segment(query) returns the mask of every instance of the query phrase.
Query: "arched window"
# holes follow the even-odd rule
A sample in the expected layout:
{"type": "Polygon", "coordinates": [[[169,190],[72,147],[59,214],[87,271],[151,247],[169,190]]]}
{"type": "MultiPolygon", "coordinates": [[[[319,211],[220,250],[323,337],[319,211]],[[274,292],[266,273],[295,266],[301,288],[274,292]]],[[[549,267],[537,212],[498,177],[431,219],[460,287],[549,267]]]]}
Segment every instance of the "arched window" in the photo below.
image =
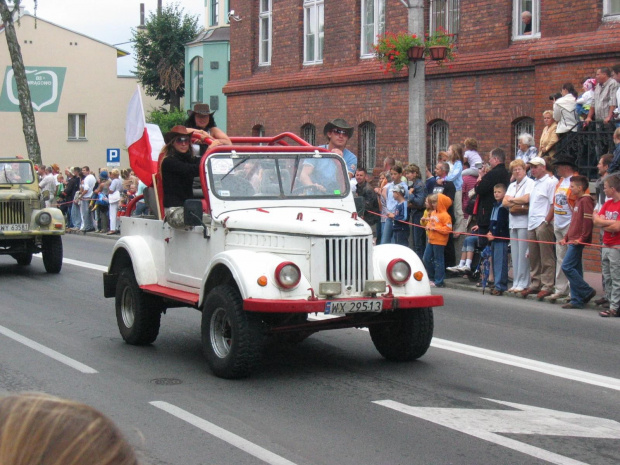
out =
{"type": "Polygon", "coordinates": [[[301,137],[307,142],[312,145],[316,145],[316,128],[313,124],[307,123],[308,124],[304,124],[301,128],[301,137]]]}
{"type": "Polygon", "coordinates": [[[376,165],[376,126],[371,122],[364,122],[359,127],[359,138],[358,161],[358,166],[366,169],[367,171],[372,172],[372,171],[376,165]]]}
{"type": "Polygon", "coordinates": [[[252,136],[255,137],[264,137],[265,135],[265,127],[259,124],[257,125],[255,125],[252,129],[252,136]]]}
{"type": "Polygon", "coordinates": [[[195,103],[203,103],[203,59],[200,57],[195,57],[190,63],[190,83],[191,87],[190,92],[190,105],[192,108],[195,103]]]}
{"type": "Polygon", "coordinates": [[[517,157],[516,156],[518,149],[518,138],[520,134],[526,133],[534,136],[535,127],[534,123],[534,119],[527,117],[514,121],[513,126],[514,130],[513,135],[513,157],[517,157]]]}
{"type": "Polygon", "coordinates": [[[438,152],[447,150],[449,145],[449,126],[447,122],[443,120],[438,120],[430,124],[429,130],[430,134],[430,142],[429,147],[430,157],[430,171],[433,171],[432,167],[434,167],[437,162],[437,156],[438,152]]]}

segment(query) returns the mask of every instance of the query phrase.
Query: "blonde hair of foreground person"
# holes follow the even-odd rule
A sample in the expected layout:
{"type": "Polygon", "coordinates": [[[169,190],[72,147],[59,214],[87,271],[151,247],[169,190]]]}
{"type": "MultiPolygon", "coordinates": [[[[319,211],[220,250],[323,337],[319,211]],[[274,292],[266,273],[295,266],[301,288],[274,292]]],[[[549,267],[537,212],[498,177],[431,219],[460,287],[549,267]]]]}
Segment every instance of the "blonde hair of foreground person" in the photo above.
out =
{"type": "Polygon", "coordinates": [[[137,465],[138,461],[132,448],[127,442],[116,425],[96,409],[84,404],[39,393],[23,393],[0,398],[0,464],[7,465],[137,465]]]}

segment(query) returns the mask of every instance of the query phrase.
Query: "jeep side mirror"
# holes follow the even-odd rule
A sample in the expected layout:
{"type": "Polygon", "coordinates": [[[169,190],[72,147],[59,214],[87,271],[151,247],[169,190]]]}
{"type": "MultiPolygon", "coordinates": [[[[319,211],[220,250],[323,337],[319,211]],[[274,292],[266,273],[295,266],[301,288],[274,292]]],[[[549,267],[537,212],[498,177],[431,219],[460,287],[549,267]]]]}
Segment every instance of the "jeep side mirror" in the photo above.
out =
{"type": "Polygon", "coordinates": [[[184,202],[184,224],[187,226],[199,226],[203,225],[202,220],[202,215],[203,211],[202,206],[202,201],[197,199],[189,199],[184,202]]]}

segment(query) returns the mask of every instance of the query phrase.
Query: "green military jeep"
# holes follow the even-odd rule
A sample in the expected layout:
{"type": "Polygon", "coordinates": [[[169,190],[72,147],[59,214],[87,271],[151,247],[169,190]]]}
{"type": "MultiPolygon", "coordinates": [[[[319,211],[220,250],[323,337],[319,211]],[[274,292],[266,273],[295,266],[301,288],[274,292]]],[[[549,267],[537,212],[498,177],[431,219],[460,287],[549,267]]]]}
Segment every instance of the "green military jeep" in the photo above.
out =
{"type": "Polygon", "coordinates": [[[48,273],[59,273],[62,267],[63,257],[62,235],[65,231],[65,224],[63,215],[58,208],[45,208],[45,200],[51,196],[49,192],[40,192],[38,181],[32,161],[13,158],[0,158],[0,255],[11,255],[19,265],[30,265],[33,254],[42,252],[44,267],[48,273]]]}

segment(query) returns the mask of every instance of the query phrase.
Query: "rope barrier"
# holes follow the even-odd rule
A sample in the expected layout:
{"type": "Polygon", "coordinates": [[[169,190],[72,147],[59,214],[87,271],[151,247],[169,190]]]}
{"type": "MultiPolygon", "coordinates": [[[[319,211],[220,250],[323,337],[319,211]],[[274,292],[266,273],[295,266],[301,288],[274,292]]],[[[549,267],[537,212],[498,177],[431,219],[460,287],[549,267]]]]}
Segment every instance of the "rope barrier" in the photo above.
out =
{"type": "MultiPolygon", "coordinates": [[[[535,243],[555,245],[559,244],[558,242],[542,241],[497,236],[491,236],[495,239],[502,239],[512,241],[518,241],[531,243],[535,243]]],[[[615,249],[620,248],[620,246],[607,246],[603,244],[599,244],[585,243],[579,242],[578,245],[582,245],[587,247],[602,248],[611,248],[615,249]]],[[[489,239],[489,236],[485,234],[479,234],[463,232],[456,232],[452,231],[448,234],[457,235],[481,237],[489,239]]],[[[397,220],[401,223],[420,228],[427,230],[426,226],[418,225],[407,221],[397,220]]],[[[370,211],[366,212],[383,218],[390,219],[385,215],[370,211]]],[[[568,245],[575,245],[570,243],[568,245]]]]}

